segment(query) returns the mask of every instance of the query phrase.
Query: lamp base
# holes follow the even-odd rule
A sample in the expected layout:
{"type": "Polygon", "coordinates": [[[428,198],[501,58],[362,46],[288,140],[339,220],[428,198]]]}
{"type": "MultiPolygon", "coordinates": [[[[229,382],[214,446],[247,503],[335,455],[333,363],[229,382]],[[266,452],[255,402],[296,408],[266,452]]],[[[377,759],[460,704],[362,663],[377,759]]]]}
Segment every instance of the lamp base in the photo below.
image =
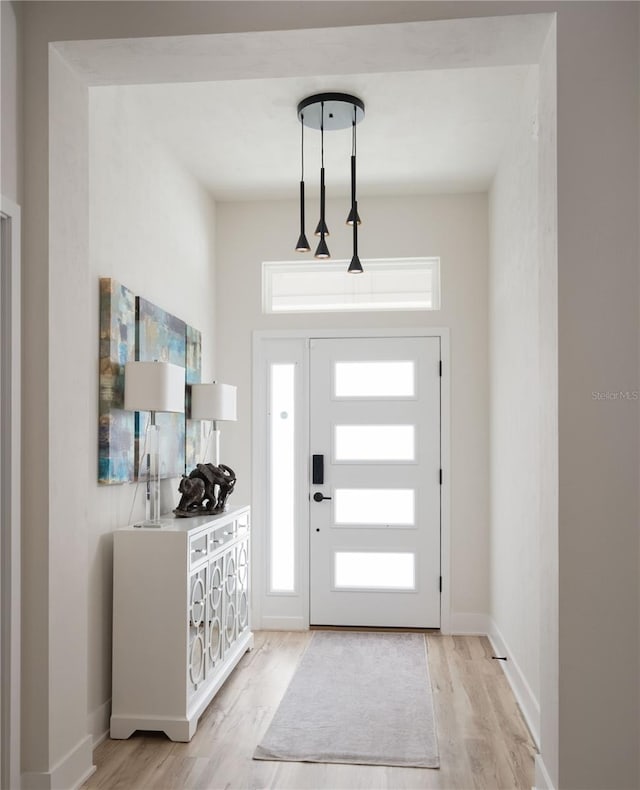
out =
{"type": "Polygon", "coordinates": [[[152,415],[152,423],[148,426],[146,439],[147,443],[146,463],[148,475],[146,486],[146,508],[144,526],[160,526],[159,520],[160,516],[160,483],[159,470],[160,466],[159,453],[159,428],[155,423],[155,415],[152,415]]]}
{"type": "Polygon", "coordinates": [[[220,430],[217,428],[216,421],[212,421],[211,427],[208,434],[203,455],[202,462],[204,464],[212,463],[214,466],[218,466],[220,451],[220,430]],[[211,452],[213,449],[213,458],[211,458],[211,452]]]}

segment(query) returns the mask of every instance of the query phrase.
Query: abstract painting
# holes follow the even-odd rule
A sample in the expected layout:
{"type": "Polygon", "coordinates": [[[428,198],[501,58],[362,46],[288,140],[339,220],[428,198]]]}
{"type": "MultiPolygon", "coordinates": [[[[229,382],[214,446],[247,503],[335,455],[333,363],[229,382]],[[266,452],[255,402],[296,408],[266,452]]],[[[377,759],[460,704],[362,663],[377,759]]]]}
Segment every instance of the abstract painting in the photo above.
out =
{"type": "Polygon", "coordinates": [[[135,296],[129,289],[111,278],[100,278],[99,406],[98,443],[98,482],[102,484],[120,484],[134,480],[134,413],[124,410],[124,364],[135,359],[135,296]]]}
{"type": "MultiPolygon", "coordinates": [[[[136,331],[137,361],[162,361],[185,367],[186,359],[186,323],[141,297],[136,297],[136,331]]],[[[159,428],[160,445],[159,449],[160,463],[160,478],[177,477],[184,473],[185,465],[185,415],[181,413],[156,413],[156,423],[159,428]]],[[[136,477],[141,480],[145,479],[145,471],[141,462],[144,448],[146,427],[150,419],[150,412],[135,412],[136,464],[136,477]]]]}
{"type": "Polygon", "coordinates": [[[186,471],[190,472],[198,462],[202,462],[204,449],[203,431],[209,424],[208,422],[189,419],[191,394],[190,384],[201,383],[201,369],[202,349],[201,332],[187,325],[186,330],[186,402],[185,406],[186,426],[186,445],[185,449],[186,459],[186,471]]]}
{"type": "MultiPolygon", "coordinates": [[[[100,333],[98,479],[99,484],[115,484],[147,479],[142,460],[145,450],[145,432],[151,413],[124,411],[125,363],[129,361],[164,361],[184,367],[187,385],[201,382],[202,346],[201,332],[143,298],[137,297],[127,288],[111,278],[100,278],[100,333]]],[[[190,387],[186,386],[185,414],[156,413],[156,423],[160,429],[160,477],[178,477],[202,460],[209,422],[188,420],[190,405],[190,387]]]]}

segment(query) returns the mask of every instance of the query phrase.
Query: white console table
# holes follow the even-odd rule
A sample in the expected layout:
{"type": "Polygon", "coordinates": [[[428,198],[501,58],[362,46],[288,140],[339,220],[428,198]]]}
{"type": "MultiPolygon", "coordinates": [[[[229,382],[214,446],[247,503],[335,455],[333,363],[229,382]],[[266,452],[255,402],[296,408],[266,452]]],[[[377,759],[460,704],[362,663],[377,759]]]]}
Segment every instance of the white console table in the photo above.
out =
{"type": "Polygon", "coordinates": [[[249,581],[250,508],[239,506],[216,516],[201,516],[183,519],[163,518],[159,528],[127,527],[114,532],[113,642],[113,678],[111,738],[126,739],[137,729],[163,731],[174,741],[189,741],[194,734],[199,717],[243,655],[254,644],[250,628],[249,581]]]}

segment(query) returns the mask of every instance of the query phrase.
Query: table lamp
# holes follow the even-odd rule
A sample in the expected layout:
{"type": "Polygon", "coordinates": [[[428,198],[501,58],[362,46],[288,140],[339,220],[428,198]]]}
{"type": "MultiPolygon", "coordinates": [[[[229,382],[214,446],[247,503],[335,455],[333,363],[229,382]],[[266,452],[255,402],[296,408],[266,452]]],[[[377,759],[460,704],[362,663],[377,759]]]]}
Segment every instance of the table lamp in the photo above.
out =
{"type": "Polygon", "coordinates": [[[203,384],[191,384],[191,419],[198,420],[213,420],[213,425],[208,437],[203,460],[206,461],[212,435],[215,440],[215,457],[214,464],[218,467],[220,460],[219,456],[220,448],[220,432],[217,425],[219,421],[237,421],[236,386],[214,382],[203,384]]]}
{"type": "Polygon", "coordinates": [[[185,368],[166,362],[132,361],[125,364],[125,409],[133,411],[149,411],[151,415],[145,436],[145,448],[143,463],[148,471],[146,506],[146,519],[142,526],[159,526],[160,508],[160,486],[159,429],[154,418],[157,412],[185,412],[185,368]]]}

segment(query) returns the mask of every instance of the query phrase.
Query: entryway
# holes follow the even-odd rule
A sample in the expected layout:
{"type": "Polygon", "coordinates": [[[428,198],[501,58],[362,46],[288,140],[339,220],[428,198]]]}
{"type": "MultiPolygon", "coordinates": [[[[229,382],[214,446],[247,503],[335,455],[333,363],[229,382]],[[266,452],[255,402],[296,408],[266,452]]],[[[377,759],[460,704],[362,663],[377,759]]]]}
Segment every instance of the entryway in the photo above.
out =
{"type": "Polygon", "coordinates": [[[448,567],[448,330],[435,328],[422,330],[323,330],[254,333],[254,512],[263,529],[254,531],[254,628],[304,629],[311,625],[400,628],[447,628],[449,612],[448,567]]]}

